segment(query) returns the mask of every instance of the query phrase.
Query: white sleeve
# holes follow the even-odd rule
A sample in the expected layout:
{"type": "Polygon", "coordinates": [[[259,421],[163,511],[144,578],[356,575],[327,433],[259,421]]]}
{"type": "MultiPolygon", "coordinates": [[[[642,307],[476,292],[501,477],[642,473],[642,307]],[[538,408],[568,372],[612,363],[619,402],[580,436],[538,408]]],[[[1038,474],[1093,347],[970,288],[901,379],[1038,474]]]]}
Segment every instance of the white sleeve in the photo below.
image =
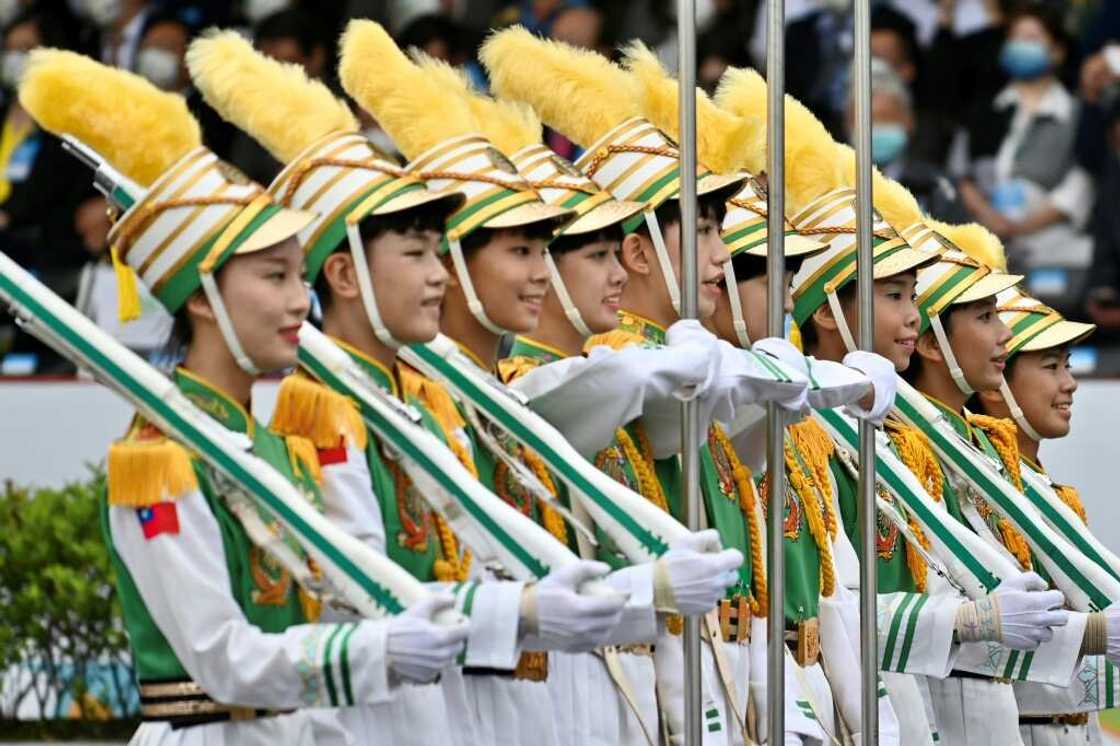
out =
{"type": "Polygon", "coordinates": [[[950,594],[934,595],[898,592],[877,594],[878,617],[877,622],[881,670],[902,673],[919,674],[942,679],[953,669],[959,645],[953,643],[956,614],[964,599],[950,594]]]}
{"type": "Polygon", "coordinates": [[[1047,194],[1050,204],[1064,214],[1076,230],[1084,227],[1093,205],[1093,183],[1087,173],[1079,166],[1074,166],[1069,170],[1064,178],[1047,194]]]}
{"type": "Polygon", "coordinates": [[[810,385],[808,396],[810,405],[815,409],[829,409],[853,403],[865,397],[872,389],[871,379],[860,371],[838,362],[807,357],[808,374],[810,385]]]}
{"type": "Polygon", "coordinates": [[[365,452],[348,442],[346,448],[346,461],[321,466],[323,477],[321,489],[325,515],[340,528],[382,554],[386,554],[386,543],[384,523],[379,500],[372,490],[372,480],[365,452]]]}
{"type": "Polygon", "coordinates": [[[387,621],[367,621],[345,624],[306,624],[294,626],[280,633],[266,633],[250,623],[230,593],[231,581],[227,568],[220,527],[201,492],[195,490],[174,503],[180,530],[146,539],[135,508],[109,507],[109,527],[115,548],[135,584],[150,615],[190,676],[215,700],[226,704],[277,709],[319,706],[337,706],[383,702],[391,697],[386,655],[387,621]]]}
{"type": "Polygon", "coordinates": [[[469,619],[469,631],[466,648],[462,661],[463,666],[513,670],[517,665],[520,652],[519,626],[521,597],[524,586],[523,582],[490,580],[482,581],[472,580],[465,583],[454,584],[449,589],[456,598],[455,608],[469,619]]]}
{"type": "Polygon", "coordinates": [[[1065,688],[1034,683],[1014,682],[1014,688],[1021,715],[1032,716],[1060,713],[1091,712],[1112,708],[1120,704],[1120,671],[1102,655],[1084,656],[1072,681],[1065,688]]]}
{"type": "Polygon", "coordinates": [[[1009,649],[995,643],[978,642],[961,645],[961,652],[954,667],[962,670],[1020,682],[1034,682],[1063,688],[1069,685],[1080,664],[1080,651],[1087,621],[1087,613],[1069,612],[1066,626],[1053,628],[1054,635],[1052,640],[1039,646],[1035,651],[1021,651],[1009,649]]]}

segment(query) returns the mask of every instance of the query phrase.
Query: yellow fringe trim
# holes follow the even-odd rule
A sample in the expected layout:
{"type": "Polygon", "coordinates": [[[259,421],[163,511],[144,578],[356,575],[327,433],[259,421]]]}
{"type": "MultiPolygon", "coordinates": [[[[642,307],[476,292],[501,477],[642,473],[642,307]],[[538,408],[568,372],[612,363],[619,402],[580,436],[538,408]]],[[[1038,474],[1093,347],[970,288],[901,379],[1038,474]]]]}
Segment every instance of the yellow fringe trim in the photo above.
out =
{"type": "MultiPolygon", "coordinates": [[[[983,415],[968,415],[969,424],[984,431],[998,454],[1013,485],[1022,493],[1021,465],[1016,426],[1012,420],[996,418],[983,415]]],[[[1002,516],[997,516],[997,523],[1003,544],[1019,563],[1024,570],[1030,570],[1032,566],[1030,548],[1024,536],[1002,516]]],[[[986,520],[992,514],[992,507],[982,497],[977,500],[977,510],[986,520]]]]}
{"type": "Polygon", "coordinates": [[[1066,485],[1059,485],[1055,484],[1054,489],[1058,497],[1079,516],[1083,523],[1087,525],[1087,514],[1078,492],[1074,487],[1066,485]]]}
{"type": "Polygon", "coordinates": [[[270,429],[284,436],[301,436],[310,440],[317,449],[337,448],[342,437],[360,450],[365,450],[367,442],[367,431],[357,407],[349,398],[301,374],[294,374],[286,377],[281,383],[270,429]]]}
{"type": "MultiPolygon", "coordinates": [[[[542,500],[538,500],[538,508],[540,513],[542,525],[559,541],[567,547],[569,539],[567,527],[561,514],[542,500]]],[[[522,461],[528,466],[541,483],[555,499],[558,495],[558,490],[548,470],[538,455],[530,449],[523,447],[519,448],[522,461]]]]}
{"type": "Polygon", "coordinates": [[[607,346],[613,349],[618,350],[638,344],[646,344],[645,338],[638,334],[621,329],[616,329],[605,333],[594,335],[585,342],[583,350],[586,353],[596,346],[607,346]]]}
{"type": "Polygon", "coordinates": [[[142,313],[142,306],[138,289],[138,281],[134,270],[120,258],[118,249],[110,248],[110,254],[118,288],[118,313],[119,321],[124,323],[138,319],[142,313]]]}
{"type": "Polygon", "coordinates": [[[435,529],[440,542],[441,558],[436,560],[433,567],[433,574],[439,582],[464,582],[468,579],[471,561],[471,555],[469,551],[464,551],[460,559],[458,541],[446,520],[437,513],[433,511],[435,529]]]}
{"type": "Polygon", "coordinates": [[[402,394],[402,399],[414,398],[421,402],[424,407],[439,423],[450,441],[452,433],[465,428],[466,424],[452,397],[442,385],[425,377],[410,367],[398,364],[402,394]]]}
{"type": "MultiPolygon", "coordinates": [[[[944,478],[938,461],[925,435],[918,430],[890,419],[886,424],[886,431],[894,443],[900,458],[907,467],[919,480],[929,495],[939,502],[943,500],[944,478]]],[[[926,592],[928,567],[924,558],[912,544],[906,541],[905,546],[907,565],[918,592],[926,592]]],[[[923,549],[929,550],[932,546],[911,512],[907,511],[909,527],[923,549]]]]}
{"type": "Polygon", "coordinates": [[[766,569],[762,555],[762,536],[756,513],[757,500],[751,472],[740,460],[726,433],[720,425],[712,424],[712,431],[718,447],[722,449],[731,467],[739,497],[739,507],[746,520],[750,544],[752,567],[753,594],[750,603],[752,614],[759,616],[765,615],[768,604],[768,592],[766,576],[766,569]]]}
{"type": "Polygon", "coordinates": [[[322,485],[322,473],[317,448],[310,438],[297,435],[287,435],[285,441],[289,457],[295,476],[299,478],[305,475],[309,477],[318,485],[322,485]]]}
{"type": "Polygon", "coordinates": [[[820,558],[820,592],[823,597],[833,596],[836,581],[831,541],[836,520],[832,505],[832,491],[827,472],[829,458],[835,449],[832,441],[814,420],[807,420],[790,427],[784,446],[787,476],[791,485],[801,499],[806,522],[817,546],[820,558]],[[803,460],[807,461],[808,471],[803,469],[794,450],[795,445],[803,460]]]}
{"type": "Polygon", "coordinates": [[[498,364],[498,375],[501,381],[507,384],[514,380],[523,376],[541,365],[541,361],[535,358],[519,355],[500,360],[498,364]]]}
{"type": "Polygon", "coordinates": [[[164,437],[149,439],[129,439],[116,442],[110,448],[108,456],[108,500],[111,505],[137,508],[146,507],[162,502],[175,500],[199,488],[189,452],[179,444],[164,437]]]}

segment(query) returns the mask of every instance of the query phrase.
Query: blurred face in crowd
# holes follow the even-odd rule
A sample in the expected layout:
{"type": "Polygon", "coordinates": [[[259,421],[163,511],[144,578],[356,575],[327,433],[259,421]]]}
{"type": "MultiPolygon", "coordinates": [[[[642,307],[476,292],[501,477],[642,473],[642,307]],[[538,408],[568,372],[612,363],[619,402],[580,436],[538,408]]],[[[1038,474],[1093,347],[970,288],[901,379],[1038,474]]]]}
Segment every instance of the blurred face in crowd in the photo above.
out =
{"type": "MultiPolygon", "coordinates": [[[[872,99],[872,158],[875,164],[882,166],[893,162],[904,154],[915,127],[914,116],[907,102],[895,92],[880,91],[873,94],[872,99]]],[[[854,110],[849,113],[849,130],[854,133],[854,110]]]]}
{"type": "Polygon", "coordinates": [[[916,68],[908,53],[907,47],[902,37],[893,30],[885,29],[871,30],[870,41],[872,56],[880,59],[889,64],[898,76],[909,86],[914,83],[916,76],[916,68]]]}
{"type": "Polygon", "coordinates": [[[42,39],[37,25],[31,20],[11,27],[5,35],[3,56],[0,62],[0,81],[6,87],[13,90],[17,88],[27,63],[29,52],[42,44],[42,39]]]}
{"type": "Polygon", "coordinates": [[[1064,60],[1064,51],[1056,42],[1039,18],[1029,15],[1017,17],[1008,29],[1006,41],[1000,53],[1000,64],[1014,80],[1034,80],[1050,74],[1064,60]]]}
{"type": "Polygon", "coordinates": [[[186,88],[188,83],[188,75],[183,63],[189,39],[189,31],[185,26],[172,22],[161,22],[150,27],[141,41],[136,61],[137,72],[158,87],[167,91],[180,91],[186,88]]]}
{"type": "Polygon", "coordinates": [[[318,78],[323,74],[326,57],[325,51],[321,46],[317,46],[307,53],[298,39],[294,37],[278,36],[258,40],[256,46],[264,54],[279,61],[300,65],[304,68],[309,77],[318,78]]]}

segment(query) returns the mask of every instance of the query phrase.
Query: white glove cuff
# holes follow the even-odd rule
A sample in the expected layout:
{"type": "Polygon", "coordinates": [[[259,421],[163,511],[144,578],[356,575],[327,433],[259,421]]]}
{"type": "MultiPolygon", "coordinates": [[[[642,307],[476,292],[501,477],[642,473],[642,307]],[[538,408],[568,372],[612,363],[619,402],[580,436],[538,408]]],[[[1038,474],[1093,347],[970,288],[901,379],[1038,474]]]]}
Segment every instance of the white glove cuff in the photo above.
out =
{"type": "Polygon", "coordinates": [[[670,613],[674,614],[679,613],[667,562],[660,558],[654,565],[653,589],[654,599],[654,608],[659,612],[670,613]]]}
{"type": "Polygon", "coordinates": [[[985,641],[1002,641],[1002,632],[997,598],[990,595],[983,598],[961,604],[957,612],[955,628],[959,641],[963,643],[985,641]]]}
{"type": "Polygon", "coordinates": [[[537,603],[537,590],[535,586],[526,586],[522,591],[519,609],[520,626],[519,630],[522,638],[539,635],[539,617],[537,603]]]}

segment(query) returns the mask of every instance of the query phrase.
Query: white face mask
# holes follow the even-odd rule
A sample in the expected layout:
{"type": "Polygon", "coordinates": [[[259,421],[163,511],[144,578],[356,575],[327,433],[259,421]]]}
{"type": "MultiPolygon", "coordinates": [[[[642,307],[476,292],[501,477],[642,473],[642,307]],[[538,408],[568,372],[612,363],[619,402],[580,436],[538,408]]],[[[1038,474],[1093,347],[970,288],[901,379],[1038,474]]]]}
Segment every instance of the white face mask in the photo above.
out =
{"type": "Polygon", "coordinates": [[[243,8],[245,16],[250,23],[255,24],[276,13],[287,9],[291,5],[290,0],[245,0],[243,8]]]}
{"type": "Polygon", "coordinates": [[[136,72],[156,86],[167,91],[175,90],[179,83],[181,62],[179,57],[169,51],[155,47],[140,49],[136,61],[136,72]]]}
{"type": "Polygon", "coordinates": [[[0,82],[5,87],[15,91],[18,87],[29,59],[29,53],[24,51],[5,51],[0,60],[0,82]]]}
{"type": "Polygon", "coordinates": [[[12,22],[22,9],[22,3],[18,0],[0,0],[0,26],[6,27],[12,22]]]}
{"type": "Polygon", "coordinates": [[[76,14],[89,20],[100,27],[108,27],[115,23],[122,13],[122,0],[70,0],[70,5],[76,14]]]}

